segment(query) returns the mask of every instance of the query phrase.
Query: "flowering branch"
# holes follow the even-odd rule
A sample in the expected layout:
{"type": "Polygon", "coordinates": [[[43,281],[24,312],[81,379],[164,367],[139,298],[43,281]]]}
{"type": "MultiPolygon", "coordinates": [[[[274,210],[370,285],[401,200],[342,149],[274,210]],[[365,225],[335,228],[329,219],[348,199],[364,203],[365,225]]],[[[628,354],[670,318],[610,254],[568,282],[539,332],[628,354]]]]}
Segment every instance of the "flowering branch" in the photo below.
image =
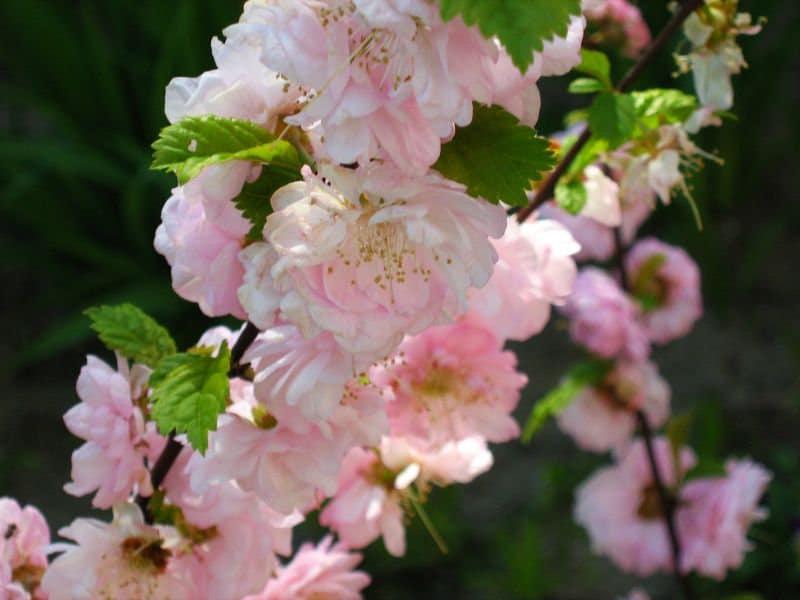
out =
{"type": "MultiPolygon", "coordinates": [[[[174,432],[168,436],[167,444],[152,467],[150,475],[153,491],[157,490],[163,482],[172,466],[180,454],[184,446],[177,440],[174,432]]],[[[231,362],[229,372],[230,377],[240,376],[248,366],[240,364],[244,354],[252,344],[259,332],[258,328],[248,321],[231,350],[231,362]]],[[[135,501],[144,514],[146,522],[153,523],[153,516],[148,507],[149,498],[137,494],[135,501]]]]}
{"type": "MultiPolygon", "coordinates": [[[[617,93],[627,91],[688,17],[702,4],[704,0],[684,0],[671,19],[614,89],[617,93]]],[[[537,208],[553,197],[554,190],[560,179],[574,161],[583,147],[587,144],[591,137],[591,131],[587,125],[560,162],[537,191],[532,201],[517,214],[517,220],[521,223],[531,216],[537,208]]]]}
{"type": "MultiPolygon", "coordinates": [[[[692,600],[696,597],[688,579],[681,571],[681,557],[682,549],[675,522],[675,512],[677,504],[664,483],[656,458],[653,446],[653,429],[643,409],[637,409],[636,417],[640,431],[642,435],[649,465],[665,525],[668,533],[672,556],[674,577],[684,596],[688,600],[692,600]]],[[[622,289],[629,293],[630,287],[625,267],[625,260],[626,248],[622,238],[620,228],[614,228],[615,251],[614,260],[619,270],[620,282],[622,289]]]]}

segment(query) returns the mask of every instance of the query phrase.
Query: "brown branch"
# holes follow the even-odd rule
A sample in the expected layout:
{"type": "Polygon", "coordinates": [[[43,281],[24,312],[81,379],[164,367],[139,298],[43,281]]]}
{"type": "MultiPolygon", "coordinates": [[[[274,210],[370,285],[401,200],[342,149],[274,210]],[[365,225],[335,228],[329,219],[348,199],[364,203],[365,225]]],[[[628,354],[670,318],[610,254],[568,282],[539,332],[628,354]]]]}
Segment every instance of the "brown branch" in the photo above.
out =
{"type": "MultiPolygon", "coordinates": [[[[670,20],[614,89],[618,92],[626,92],[662,49],[687,18],[702,5],[703,0],[684,0],[670,20]]],[[[539,188],[532,201],[517,214],[518,222],[523,223],[540,206],[552,198],[557,183],[574,161],[579,153],[591,138],[591,132],[588,125],[567,153],[539,188]]]]}
{"type": "MultiPolygon", "coordinates": [[[[640,409],[636,411],[636,416],[645,447],[648,461],[668,536],[672,555],[672,570],[673,576],[683,595],[686,600],[694,600],[696,597],[687,576],[681,572],[681,559],[682,549],[675,521],[675,512],[677,508],[677,501],[665,484],[655,454],[653,446],[653,429],[644,411],[640,409]]],[[[621,230],[618,226],[613,230],[615,245],[614,261],[619,272],[621,286],[626,292],[630,292],[630,282],[625,267],[625,260],[627,249],[623,241],[621,230]]],[[[676,473],[680,465],[675,465],[676,473]]]]}
{"type": "Polygon", "coordinates": [[[673,576],[686,600],[694,600],[696,597],[687,576],[681,571],[681,555],[682,551],[675,521],[675,511],[677,507],[677,502],[665,485],[657,462],[653,446],[653,432],[646,415],[642,410],[637,410],[636,415],[645,446],[648,460],[668,535],[671,549],[673,566],[673,576]]]}
{"type": "MultiPolygon", "coordinates": [[[[150,477],[153,490],[157,490],[161,485],[183,449],[183,445],[177,439],[173,431],[168,437],[167,444],[151,469],[150,477]]],[[[245,353],[259,334],[258,328],[248,321],[246,326],[237,339],[231,351],[231,362],[228,374],[230,378],[241,376],[248,366],[240,364],[245,353]]],[[[137,494],[135,502],[141,509],[146,521],[152,525],[153,517],[148,506],[149,498],[137,494]]]]}

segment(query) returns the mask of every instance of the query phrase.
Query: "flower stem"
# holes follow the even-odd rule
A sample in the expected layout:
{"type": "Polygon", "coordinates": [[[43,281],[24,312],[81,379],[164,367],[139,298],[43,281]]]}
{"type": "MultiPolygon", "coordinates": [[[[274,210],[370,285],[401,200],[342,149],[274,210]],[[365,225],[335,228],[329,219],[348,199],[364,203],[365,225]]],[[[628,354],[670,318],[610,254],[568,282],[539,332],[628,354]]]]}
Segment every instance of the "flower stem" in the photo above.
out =
{"type": "Polygon", "coordinates": [[[409,494],[408,497],[413,507],[419,516],[421,521],[431,536],[442,554],[446,555],[449,551],[447,546],[444,540],[439,533],[423,506],[417,498],[415,494],[409,494]]]}
{"type": "Polygon", "coordinates": [[[640,429],[645,445],[648,460],[665,523],[671,547],[673,566],[673,575],[686,600],[694,600],[696,597],[687,576],[681,570],[681,546],[675,522],[675,511],[677,504],[668,491],[663,481],[655,456],[653,445],[653,432],[649,422],[644,412],[640,409],[636,414],[640,429]]]}

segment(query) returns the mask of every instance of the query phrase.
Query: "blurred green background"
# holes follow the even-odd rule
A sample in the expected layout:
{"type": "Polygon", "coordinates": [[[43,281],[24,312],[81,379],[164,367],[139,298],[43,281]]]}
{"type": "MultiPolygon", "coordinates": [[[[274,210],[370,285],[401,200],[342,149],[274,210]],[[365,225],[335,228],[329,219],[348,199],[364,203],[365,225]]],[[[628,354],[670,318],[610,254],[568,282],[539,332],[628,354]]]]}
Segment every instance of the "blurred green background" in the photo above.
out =
{"type": "MultiPolygon", "coordinates": [[[[6,397],[0,405],[0,493],[40,506],[56,529],[88,510],[88,499],[73,499],[60,490],[69,477],[69,454],[79,443],[64,430],[60,415],[76,401],[73,384],[87,352],[109,356],[92,338],[81,311],[89,305],[129,300],[170,325],[181,343],[191,344],[208,324],[196,308],[172,294],[167,265],[152,249],[152,237],[172,181],[169,176],[148,171],[149,145],[163,124],[163,88],[173,75],[196,75],[212,66],[208,40],[237,18],[242,4],[233,0],[82,0],[4,0],[0,6],[0,277],[1,304],[0,379],[6,397]]],[[[795,2],[742,0],[743,9],[770,18],[764,34],[741,42],[752,68],[735,79],[737,120],[701,135],[700,145],[726,159],[724,169],[711,165],[692,182],[707,228],[697,232],[685,200],[659,210],[646,231],[686,247],[702,266],[706,316],[689,336],[654,355],[672,385],[676,410],[695,410],[694,447],[702,456],[750,455],[775,473],[767,498],[771,518],[751,531],[756,550],[724,586],[696,580],[708,599],[736,592],[758,592],[765,599],[800,598],[800,332],[798,257],[800,253],[800,117],[800,57],[794,37],[800,26],[800,5],[795,2]]],[[[429,510],[451,549],[443,557],[417,522],[410,526],[408,557],[391,560],[378,542],[366,552],[365,568],[375,577],[367,599],[419,598],[604,600],[628,591],[638,580],[619,573],[609,562],[590,553],[584,532],[570,520],[574,487],[607,460],[580,453],[550,425],[529,447],[514,443],[496,448],[495,468],[470,485],[434,492],[429,510]]],[[[516,349],[531,380],[518,414],[523,418],[534,400],[557,381],[576,355],[557,318],[543,335],[516,349]]],[[[560,129],[563,115],[584,100],[565,94],[566,78],[543,83],[544,110],[539,128],[545,133],[560,129]]],[[[640,86],[674,86],[672,57],[665,51],[640,86]]],[[[667,18],[664,1],[640,2],[650,24],[657,29],[667,18]]],[[[657,598],[675,598],[669,578],[656,577],[642,583],[657,598]]],[[[628,64],[620,59],[614,66],[618,77],[628,64]]],[[[316,533],[309,524],[298,537],[316,533]]],[[[676,82],[688,90],[687,76],[676,82]]]]}

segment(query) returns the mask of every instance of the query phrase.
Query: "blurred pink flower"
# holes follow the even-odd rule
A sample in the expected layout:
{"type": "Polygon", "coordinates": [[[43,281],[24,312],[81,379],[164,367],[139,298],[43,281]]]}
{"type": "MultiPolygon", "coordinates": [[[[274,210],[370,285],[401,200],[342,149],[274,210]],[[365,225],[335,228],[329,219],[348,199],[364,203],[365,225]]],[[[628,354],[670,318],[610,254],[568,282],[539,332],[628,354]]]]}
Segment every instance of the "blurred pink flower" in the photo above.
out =
{"type": "Polygon", "coordinates": [[[492,332],[502,339],[524,340],[542,331],[550,316],[551,304],[562,305],[571,292],[577,272],[573,256],[579,249],[579,245],[565,227],[552,220],[530,219],[521,225],[513,217],[509,219],[504,237],[493,242],[499,258],[491,278],[484,288],[470,290],[469,299],[470,314],[478,316],[492,332]]]}
{"type": "MultiPolygon", "coordinates": [[[[572,215],[562,209],[554,202],[547,202],[539,210],[540,217],[554,220],[565,226],[580,246],[580,251],[574,256],[577,261],[593,260],[600,261],[605,261],[611,258],[615,250],[614,232],[612,228],[582,214],[572,215]]],[[[640,226],[652,211],[653,201],[641,195],[635,196],[631,195],[627,196],[621,194],[621,232],[623,242],[627,244],[633,241],[640,226]]]]}
{"type": "MultiPolygon", "coordinates": [[[[619,568],[643,576],[671,569],[672,564],[671,551],[665,524],[643,441],[634,441],[618,458],[615,465],[600,469],[576,491],[575,520],[587,529],[594,552],[610,557],[619,568]]],[[[677,481],[669,442],[663,438],[655,438],[654,449],[662,480],[666,486],[673,486],[677,481]]],[[[683,473],[695,464],[694,454],[687,447],[680,451],[680,468],[683,473]]]]}
{"type": "Polygon", "coordinates": [[[747,538],[747,532],[751,525],[766,518],[766,510],[757,506],[771,478],[771,474],[759,465],[749,460],[729,460],[725,467],[726,473],[724,477],[704,478],[691,481],[681,491],[682,508],[678,513],[677,520],[683,546],[682,559],[682,569],[687,572],[691,570],[718,580],[723,580],[728,570],[740,566],[746,554],[752,547],[747,538]]]}
{"type": "Polygon", "coordinates": [[[621,358],[633,361],[644,360],[650,354],[650,346],[645,329],[639,321],[640,311],[638,307],[633,301],[608,274],[598,268],[588,267],[580,270],[572,293],[562,311],[570,318],[570,333],[574,341],[584,346],[593,353],[604,358],[621,358]]]}
{"type": "Polygon", "coordinates": [[[686,335],[702,314],[702,303],[700,287],[700,271],[696,264],[683,249],[666,244],[653,238],[646,238],[636,243],[626,257],[625,267],[634,295],[643,300],[644,311],[641,318],[650,339],[654,342],[663,344],[686,335]]]}
{"type": "Polygon", "coordinates": [[[583,449],[594,452],[602,452],[620,448],[629,441],[637,426],[636,411],[640,409],[644,411],[652,427],[659,428],[665,423],[669,415],[670,389],[667,383],[659,374],[654,364],[649,362],[639,363],[619,362],[599,386],[585,386],[557,417],[558,427],[574,439],[577,445],[583,449]]]}
{"type": "Polygon", "coordinates": [[[593,2],[591,7],[584,9],[584,13],[590,22],[598,23],[604,38],[613,38],[621,33],[624,52],[629,56],[635,57],[645,49],[651,40],[650,30],[639,9],[627,0],[602,0],[598,2],[593,2]]]}

